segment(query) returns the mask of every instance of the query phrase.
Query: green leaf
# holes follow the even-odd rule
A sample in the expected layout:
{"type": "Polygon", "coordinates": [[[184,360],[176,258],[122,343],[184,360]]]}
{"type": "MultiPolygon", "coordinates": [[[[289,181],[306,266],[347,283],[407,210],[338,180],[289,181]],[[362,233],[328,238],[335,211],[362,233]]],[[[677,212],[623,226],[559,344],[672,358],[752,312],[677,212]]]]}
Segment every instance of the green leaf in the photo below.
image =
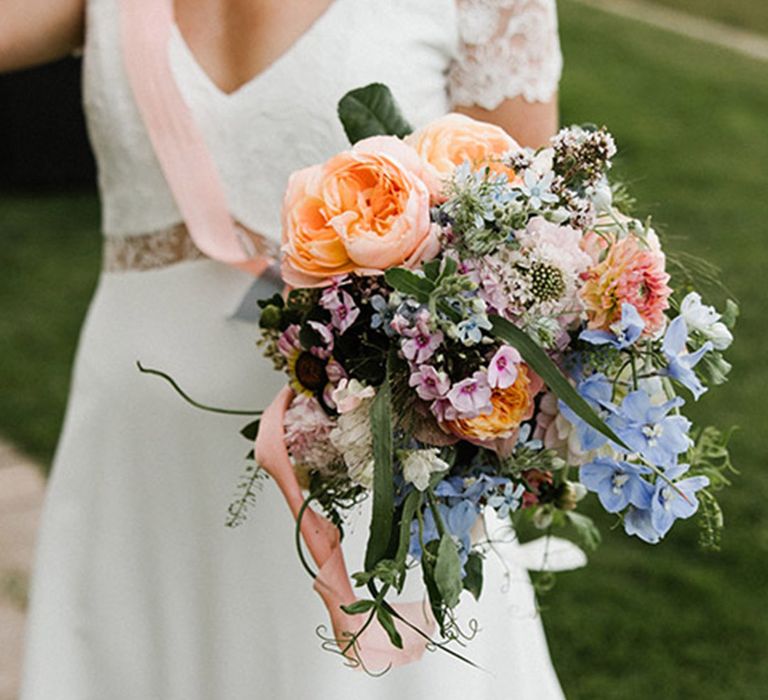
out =
{"type": "Polygon", "coordinates": [[[435,567],[434,563],[438,542],[435,540],[429,542],[425,545],[421,560],[421,565],[423,580],[428,593],[431,609],[442,633],[444,629],[444,620],[445,616],[444,612],[442,596],[436,584],[435,577],[435,567]]]}
{"type": "Polygon", "coordinates": [[[241,435],[248,440],[251,441],[255,440],[258,433],[260,423],[260,419],[257,419],[244,427],[240,432],[241,435]]]}
{"type": "Polygon", "coordinates": [[[460,595],[463,588],[461,572],[461,564],[457,546],[450,535],[446,533],[442,537],[440,541],[434,573],[435,583],[446,606],[452,608],[458,604],[460,595]]]}
{"type": "Polygon", "coordinates": [[[382,627],[387,633],[392,644],[399,649],[403,649],[403,642],[401,636],[397,630],[392,616],[381,604],[377,609],[377,618],[382,627]]]}
{"type": "Polygon", "coordinates": [[[609,439],[626,450],[631,451],[625,444],[597,414],[589,404],[581,397],[561,371],[541,347],[536,344],[526,333],[502,317],[495,315],[490,315],[490,320],[493,326],[493,332],[496,337],[514,347],[518,350],[525,361],[543,380],[552,392],[563,401],[584,421],[609,439]]]}
{"type": "Polygon", "coordinates": [[[404,294],[415,297],[418,302],[426,303],[430,295],[434,289],[434,283],[428,279],[415,274],[414,272],[401,268],[393,268],[386,271],[385,276],[385,280],[391,287],[404,294]]]}
{"type": "Polygon", "coordinates": [[[597,549],[602,540],[600,532],[595,525],[591,518],[579,513],[572,511],[568,511],[565,516],[573,526],[580,541],[583,546],[588,549],[593,550],[597,549]]]}
{"type": "Polygon", "coordinates": [[[371,406],[370,415],[373,444],[374,468],[372,513],[369,539],[365,559],[365,569],[370,572],[380,560],[386,556],[392,534],[392,526],[394,514],[393,457],[390,373],[388,367],[384,383],[379,388],[371,406]]]}
{"type": "Polygon", "coordinates": [[[359,600],[349,605],[342,605],[341,608],[345,613],[352,615],[369,612],[377,603],[373,600],[367,599],[369,600],[359,600]]]}
{"type": "Polygon", "coordinates": [[[441,264],[440,260],[436,259],[422,265],[422,269],[425,275],[429,280],[433,281],[437,280],[437,279],[440,274],[440,268],[441,264]]]}
{"type": "Polygon", "coordinates": [[[415,516],[417,508],[421,507],[422,493],[414,489],[408,494],[403,505],[400,523],[400,532],[399,543],[395,561],[400,567],[405,565],[411,537],[411,524],[415,516]]]}
{"type": "Polygon", "coordinates": [[[477,552],[470,552],[465,567],[466,574],[463,581],[463,587],[472,594],[475,599],[479,600],[482,591],[483,581],[483,556],[477,552]]]}
{"type": "Polygon", "coordinates": [[[375,83],[350,91],[338,102],[338,114],[350,143],[354,144],[367,137],[382,135],[390,135],[402,138],[411,133],[412,128],[402,115],[398,106],[389,88],[381,83],[375,83]]]}

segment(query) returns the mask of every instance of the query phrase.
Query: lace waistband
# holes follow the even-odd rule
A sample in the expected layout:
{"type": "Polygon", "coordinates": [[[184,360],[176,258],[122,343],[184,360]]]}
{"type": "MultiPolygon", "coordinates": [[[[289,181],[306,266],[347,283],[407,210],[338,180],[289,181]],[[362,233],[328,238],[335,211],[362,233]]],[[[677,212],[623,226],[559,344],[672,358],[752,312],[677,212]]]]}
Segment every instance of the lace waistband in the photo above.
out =
{"type": "MultiPolygon", "coordinates": [[[[107,236],[104,241],[102,269],[106,272],[144,271],[166,267],[182,262],[206,259],[205,255],[196,247],[185,224],[181,223],[170,227],[149,233],[124,236],[107,236]]],[[[278,258],[278,245],[261,235],[257,234],[238,224],[238,232],[241,236],[243,244],[251,255],[278,258]]]]}

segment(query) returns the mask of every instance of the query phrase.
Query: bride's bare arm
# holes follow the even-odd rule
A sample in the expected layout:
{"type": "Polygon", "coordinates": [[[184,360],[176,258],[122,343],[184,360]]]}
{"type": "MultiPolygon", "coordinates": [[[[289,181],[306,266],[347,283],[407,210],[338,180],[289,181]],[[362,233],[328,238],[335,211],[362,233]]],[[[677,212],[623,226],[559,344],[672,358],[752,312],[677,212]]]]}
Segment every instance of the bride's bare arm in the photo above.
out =
{"type": "Polygon", "coordinates": [[[30,67],[63,58],[83,44],[85,0],[0,0],[0,73],[30,67]]]}
{"type": "Polygon", "coordinates": [[[517,140],[521,145],[535,148],[546,144],[551,136],[558,130],[559,121],[557,93],[545,102],[527,102],[522,96],[506,100],[494,110],[488,110],[478,107],[460,107],[456,110],[477,119],[497,124],[503,128],[517,140]]]}

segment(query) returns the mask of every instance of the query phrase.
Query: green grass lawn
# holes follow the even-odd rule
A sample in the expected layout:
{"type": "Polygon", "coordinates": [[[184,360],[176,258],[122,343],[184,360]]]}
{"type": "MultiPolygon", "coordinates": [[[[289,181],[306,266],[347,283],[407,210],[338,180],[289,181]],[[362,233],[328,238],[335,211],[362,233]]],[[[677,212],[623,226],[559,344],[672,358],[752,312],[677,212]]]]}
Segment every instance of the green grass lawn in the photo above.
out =
{"type": "Polygon", "coordinates": [[[97,277],[100,251],[98,233],[98,206],[94,194],[30,195],[11,195],[3,192],[0,196],[0,306],[0,402],[0,433],[13,439],[29,454],[48,463],[53,453],[68,390],[70,368],[81,323],[97,277]]]}
{"type": "Polygon", "coordinates": [[[732,26],[768,34],[768,3],[763,0],[649,0],[654,4],[659,4],[716,20],[732,26]]]}
{"type": "MultiPolygon", "coordinates": [[[[574,700],[652,699],[755,700],[768,697],[768,492],[766,408],[768,364],[761,362],[768,339],[766,327],[768,250],[765,245],[768,147],[768,65],[561,0],[561,22],[567,66],[562,87],[563,121],[607,123],[616,135],[621,155],[617,171],[629,180],[643,210],[653,214],[669,234],[667,248],[693,252],[718,262],[744,313],[730,358],[735,367],[731,384],[707,396],[689,412],[698,420],[742,426],[732,445],[741,476],[723,499],[728,525],[722,554],[703,554],[696,548],[696,528],[680,522],[665,543],[653,548],[611,529],[612,519],[595,511],[606,540],[587,570],[562,575],[542,602],[552,653],[568,697],[574,700]]],[[[79,325],[96,278],[98,252],[96,204],[91,196],[0,197],[0,303],[4,311],[0,319],[0,429],[30,453],[46,460],[50,457],[63,408],[70,365],[79,325]]]]}

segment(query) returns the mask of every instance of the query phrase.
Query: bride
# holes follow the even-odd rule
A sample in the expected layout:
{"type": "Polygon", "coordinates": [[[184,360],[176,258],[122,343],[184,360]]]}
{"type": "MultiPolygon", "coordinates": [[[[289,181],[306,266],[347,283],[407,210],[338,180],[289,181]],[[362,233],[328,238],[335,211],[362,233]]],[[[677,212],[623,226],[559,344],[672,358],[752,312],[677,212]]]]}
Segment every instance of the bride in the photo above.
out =
{"type": "MultiPolygon", "coordinates": [[[[244,300],[254,280],[247,273],[205,257],[192,242],[182,212],[207,203],[184,201],[184,188],[173,187],[155,138],[150,139],[136,88],[146,46],[125,27],[132,0],[5,0],[0,28],[0,71],[52,60],[81,47],[84,53],[84,98],[91,140],[96,153],[103,210],[104,268],[83,329],[72,381],[72,393],[48,491],[32,594],[22,699],[31,700],[227,700],[241,697],[334,699],[342,692],[356,698],[562,698],[525,570],[510,560],[488,559],[483,603],[464,602],[461,610],[481,628],[466,653],[485,670],[477,671],[439,652],[376,679],[345,668],[339,658],[323,651],[314,630],[326,618],[294,556],[292,518],[273,484],[265,481],[245,525],[232,531],[222,524],[248,445],[233,437],[242,419],[199,413],[177,400],[164,385],[136,372],[136,360],[168,370],[195,396],[222,406],[264,408],[284,381],[254,347],[255,327],[243,319],[244,300]]],[[[289,172],[320,161],[346,146],[334,104],[349,89],[377,81],[389,85],[410,121],[417,126],[452,109],[500,124],[524,145],[540,145],[556,130],[556,91],[561,66],[554,0],[174,0],[156,0],[150,30],[168,38],[161,55],[167,83],[147,74],[146,83],[160,100],[176,91],[203,139],[231,213],[252,244],[273,250],[280,237],[279,204],[289,172]]],[[[347,559],[353,571],[366,524],[363,517],[348,543],[347,559]]]]}

